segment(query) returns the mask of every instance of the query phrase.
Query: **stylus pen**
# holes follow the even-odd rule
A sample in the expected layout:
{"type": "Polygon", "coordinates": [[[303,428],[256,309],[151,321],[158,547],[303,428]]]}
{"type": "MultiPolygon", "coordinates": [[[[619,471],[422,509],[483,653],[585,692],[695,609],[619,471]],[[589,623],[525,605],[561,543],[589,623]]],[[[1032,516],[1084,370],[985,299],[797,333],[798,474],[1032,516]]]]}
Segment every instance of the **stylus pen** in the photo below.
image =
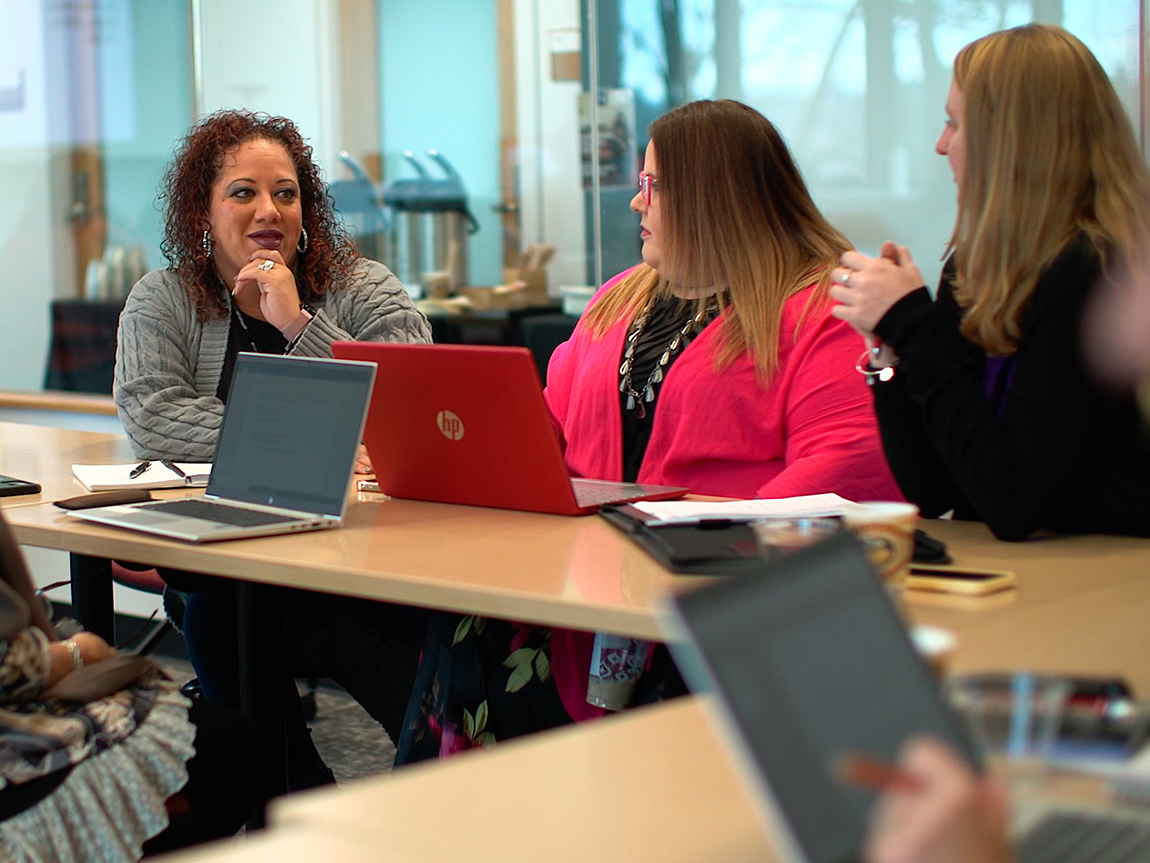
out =
{"type": "Polygon", "coordinates": [[[912,792],[923,791],[924,782],[917,776],[896,765],[887,763],[866,754],[853,752],[844,754],[837,759],[835,771],[839,778],[847,784],[861,788],[877,790],[896,790],[912,792]]]}
{"type": "Polygon", "coordinates": [[[177,465],[168,459],[164,459],[160,461],[162,465],[167,468],[181,478],[187,479],[186,473],[177,465]]]}

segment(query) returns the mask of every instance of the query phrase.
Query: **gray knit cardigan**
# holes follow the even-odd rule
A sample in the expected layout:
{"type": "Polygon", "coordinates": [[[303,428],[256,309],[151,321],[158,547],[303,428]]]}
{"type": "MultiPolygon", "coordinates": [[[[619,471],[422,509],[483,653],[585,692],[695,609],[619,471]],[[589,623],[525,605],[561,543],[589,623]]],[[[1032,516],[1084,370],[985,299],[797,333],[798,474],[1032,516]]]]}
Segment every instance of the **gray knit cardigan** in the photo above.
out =
{"type": "MultiPolygon", "coordinates": [[[[225,406],[216,396],[227,350],[229,318],[213,318],[200,324],[191,300],[173,270],[156,270],[144,276],[132,289],[120,318],[113,393],[119,414],[135,455],[142,459],[171,459],[211,462],[225,406]]],[[[429,343],[432,333],[426,317],[416,309],[397,278],[381,264],[361,258],[351,281],[332,286],[321,300],[313,304],[317,313],[290,351],[291,356],[330,357],[333,341],[346,340],[429,343]]]]}

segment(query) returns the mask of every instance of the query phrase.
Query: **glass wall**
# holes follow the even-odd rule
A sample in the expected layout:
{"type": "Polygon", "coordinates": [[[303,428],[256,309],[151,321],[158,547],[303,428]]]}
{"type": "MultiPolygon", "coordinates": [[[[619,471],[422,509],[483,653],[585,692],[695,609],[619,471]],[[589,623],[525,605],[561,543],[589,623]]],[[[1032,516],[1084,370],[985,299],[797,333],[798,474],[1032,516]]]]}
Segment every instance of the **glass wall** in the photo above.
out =
{"type": "Polygon", "coordinates": [[[109,249],[135,250],[148,270],[165,265],[160,251],[161,223],[155,196],[175,142],[184,134],[193,117],[192,104],[190,18],[187,0],[103,0],[116,21],[100,39],[101,85],[100,89],[101,127],[109,249]]]}
{"type": "Polygon", "coordinates": [[[11,203],[0,223],[0,287],[7,311],[0,335],[0,388],[39,389],[45,380],[53,313],[57,315],[57,330],[68,329],[79,338],[73,360],[86,353],[99,353],[100,374],[110,380],[109,342],[114,349],[116,301],[147,268],[160,266],[160,221],[155,205],[156,190],[175,141],[183,134],[192,118],[189,15],[188,0],[0,0],[0,177],[11,203]],[[111,299],[111,308],[97,309],[98,303],[62,307],[83,297],[93,300],[111,299]]]}
{"type": "MultiPolygon", "coordinates": [[[[873,252],[888,238],[910,247],[932,285],[940,269],[940,258],[954,223],[954,189],[946,161],[934,154],[954,57],[962,46],[988,32],[1033,21],[1056,23],[1073,32],[1093,50],[1113,80],[1138,129],[1139,113],[1139,1],[1127,0],[829,0],[597,0],[592,11],[597,25],[598,85],[634,102],[640,154],[647,141],[643,131],[652,119],[675,105],[700,98],[733,98],[752,105],[775,123],[792,149],[821,209],[861,250],[873,252]]],[[[601,196],[603,274],[610,275],[636,260],[635,217],[626,211],[626,193],[605,188],[601,196]]]]}
{"type": "MultiPolygon", "coordinates": [[[[234,5],[221,0],[0,0],[0,173],[12,203],[0,217],[0,286],[8,311],[0,339],[0,388],[38,389],[44,380],[53,300],[116,295],[138,268],[162,266],[156,189],[173,146],[194,118],[192,5],[200,9],[201,108],[240,107],[286,113],[300,123],[330,181],[350,179],[337,154],[346,148],[366,167],[377,192],[418,175],[403,151],[409,150],[434,179],[443,172],[425,153],[436,148],[459,172],[479,231],[466,237],[467,285],[493,285],[509,279],[524,251],[542,244],[554,248],[546,270],[551,297],[564,285],[591,285],[639,261],[638,218],[628,209],[650,121],[673,106],[698,98],[734,97],[759,109],[779,127],[794,153],[820,206],[861,250],[873,252],[887,238],[909,245],[932,283],[954,220],[954,189],[945,160],[934,154],[953,57],[961,46],[986,32],[1033,20],[1062,23],[1098,55],[1136,121],[1140,120],[1139,0],[455,0],[438,6],[393,0],[291,0],[277,38],[291,64],[249,64],[240,59],[247,37],[233,27],[234,5]]],[[[286,0],[246,0],[245,9],[274,13],[286,0]]],[[[374,251],[388,263],[398,251],[381,241],[374,251]]]]}

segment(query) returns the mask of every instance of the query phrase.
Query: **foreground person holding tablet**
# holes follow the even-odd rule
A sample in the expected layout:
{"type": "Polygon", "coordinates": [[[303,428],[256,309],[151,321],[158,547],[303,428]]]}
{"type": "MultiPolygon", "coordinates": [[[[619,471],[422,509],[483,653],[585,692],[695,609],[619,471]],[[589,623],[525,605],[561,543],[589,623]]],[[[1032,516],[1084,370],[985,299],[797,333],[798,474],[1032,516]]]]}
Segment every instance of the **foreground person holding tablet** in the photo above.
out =
{"type": "MultiPolygon", "coordinates": [[[[826,294],[830,269],[850,244],[817,210],[794,161],[774,126],[755,110],[734,101],[700,101],[677,108],[654,122],[639,189],[630,206],[640,217],[643,264],[612,279],[598,293],[571,339],[556,350],[549,365],[546,400],[565,444],[565,461],[572,475],[688,487],[695,493],[736,497],[778,497],[831,491],[856,500],[900,498],[883,456],[866,387],[853,367],[858,351],[855,333],[831,316],[826,294]]],[[[429,758],[604,713],[587,701],[593,635],[441,613],[433,616],[399,747],[398,763],[429,758]]],[[[658,650],[636,698],[657,700],[680,684],[665,651],[658,650]]]]}

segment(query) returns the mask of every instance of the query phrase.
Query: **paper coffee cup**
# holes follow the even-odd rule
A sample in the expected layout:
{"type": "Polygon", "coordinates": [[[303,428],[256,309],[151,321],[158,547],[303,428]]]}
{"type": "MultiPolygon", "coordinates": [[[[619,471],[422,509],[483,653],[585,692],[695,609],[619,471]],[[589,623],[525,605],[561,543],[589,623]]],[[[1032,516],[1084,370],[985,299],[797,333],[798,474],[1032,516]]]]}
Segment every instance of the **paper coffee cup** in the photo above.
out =
{"type": "Polygon", "coordinates": [[[883,580],[900,579],[913,556],[914,538],[919,516],[918,507],[909,503],[887,502],[867,502],[852,505],[844,509],[842,518],[846,525],[862,542],[869,561],[883,580]]]}
{"type": "Polygon", "coordinates": [[[910,638],[916,649],[928,664],[937,678],[941,680],[947,677],[951,660],[957,644],[957,639],[952,631],[933,626],[920,625],[910,628],[910,638]]]}

